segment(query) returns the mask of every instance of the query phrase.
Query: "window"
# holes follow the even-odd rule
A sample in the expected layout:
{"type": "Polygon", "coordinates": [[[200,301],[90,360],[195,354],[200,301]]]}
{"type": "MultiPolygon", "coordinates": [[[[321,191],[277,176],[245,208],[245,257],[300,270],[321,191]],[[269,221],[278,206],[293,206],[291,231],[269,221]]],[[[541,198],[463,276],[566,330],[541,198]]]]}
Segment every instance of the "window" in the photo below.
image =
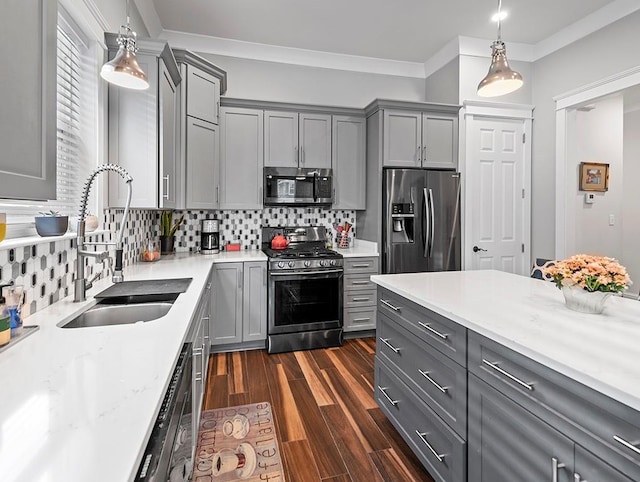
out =
{"type": "MultiPolygon", "coordinates": [[[[98,92],[98,78],[97,45],[92,46],[80,29],[60,6],[57,33],[57,199],[47,202],[13,201],[0,200],[0,211],[7,211],[9,223],[7,237],[16,237],[34,234],[33,225],[33,216],[42,211],[54,210],[74,218],[77,214],[81,192],[85,181],[97,163],[98,153],[98,110],[97,106],[98,92]]],[[[95,212],[97,208],[95,191],[89,204],[91,211],[95,212]]]]}

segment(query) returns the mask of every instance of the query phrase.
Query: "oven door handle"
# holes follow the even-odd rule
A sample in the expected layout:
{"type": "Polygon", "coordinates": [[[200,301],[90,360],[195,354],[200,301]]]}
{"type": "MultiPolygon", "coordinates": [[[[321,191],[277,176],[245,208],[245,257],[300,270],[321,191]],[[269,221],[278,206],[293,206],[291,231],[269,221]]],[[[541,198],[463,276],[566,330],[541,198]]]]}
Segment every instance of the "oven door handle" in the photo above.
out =
{"type": "Polygon", "coordinates": [[[270,272],[269,275],[272,276],[285,276],[298,275],[302,274],[311,276],[338,273],[343,273],[343,269],[330,269],[332,270],[314,271],[297,271],[275,272],[270,272]]]}

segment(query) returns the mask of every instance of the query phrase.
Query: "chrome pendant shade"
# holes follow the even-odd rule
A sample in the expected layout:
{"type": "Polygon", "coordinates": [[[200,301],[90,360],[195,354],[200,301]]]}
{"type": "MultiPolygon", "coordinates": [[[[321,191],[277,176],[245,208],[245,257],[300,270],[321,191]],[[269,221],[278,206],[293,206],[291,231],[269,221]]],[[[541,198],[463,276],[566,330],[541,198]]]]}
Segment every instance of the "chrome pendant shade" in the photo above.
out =
{"type": "Polygon", "coordinates": [[[137,90],[146,90],[149,86],[147,76],[139,65],[135,54],[137,50],[136,43],[136,35],[129,26],[129,15],[128,11],[129,5],[127,1],[127,21],[126,25],[121,26],[117,41],[119,48],[114,58],[103,65],[100,73],[101,77],[108,82],[125,88],[137,90]]]}
{"type": "Polygon", "coordinates": [[[498,39],[492,43],[492,60],[487,74],[478,85],[477,92],[478,96],[483,97],[494,97],[504,95],[518,90],[524,83],[521,74],[511,69],[507,60],[505,43],[501,40],[501,0],[499,0],[498,9],[498,39]]]}

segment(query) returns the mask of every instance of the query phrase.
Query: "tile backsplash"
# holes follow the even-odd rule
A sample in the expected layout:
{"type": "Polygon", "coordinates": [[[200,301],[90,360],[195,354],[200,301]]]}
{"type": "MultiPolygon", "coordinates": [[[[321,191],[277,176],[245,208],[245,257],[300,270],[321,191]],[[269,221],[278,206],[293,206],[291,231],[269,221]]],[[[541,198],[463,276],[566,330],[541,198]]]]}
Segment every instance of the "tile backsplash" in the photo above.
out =
{"type": "MultiPolygon", "coordinates": [[[[8,249],[0,247],[0,283],[7,284],[12,281],[25,287],[25,304],[23,308],[23,318],[73,293],[77,259],[76,240],[68,237],[61,239],[37,238],[29,245],[8,249]]],[[[201,219],[218,219],[220,223],[220,242],[222,247],[229,242],[240,242],[243,249],[260,249],[262,226],[324,225],[329,230],[334,222],[342,225],[346,221],[354,225],[355,232],[356,212],[351,210],[329,210],[318,208],[271,208],[263,210],[213,211],[174,211],[174,220],[181,215],[185,214],[185,222],[176,233],[176,252],[195,252],[199,251],[201,219]]],[[[138,262],[144,242],[149,239],[158,240],[160,211],[154,210],[131,209],[124,231],[124,242],[125,246],[124,261],[125,266],[138,262]]],[[[114,241],[120,228],[123,213],[123,209],[105,209],[101,228],[109,232],[91,235],[89,240],[96,242],[114,241]]],[[[100,270],[103,276],[109,276],[106,263],[96,266],[94,258],[86,258],[86,275],[89,280],[100,270]]],[[[91,247],[96,251],[104,247],[91,247]]]]}

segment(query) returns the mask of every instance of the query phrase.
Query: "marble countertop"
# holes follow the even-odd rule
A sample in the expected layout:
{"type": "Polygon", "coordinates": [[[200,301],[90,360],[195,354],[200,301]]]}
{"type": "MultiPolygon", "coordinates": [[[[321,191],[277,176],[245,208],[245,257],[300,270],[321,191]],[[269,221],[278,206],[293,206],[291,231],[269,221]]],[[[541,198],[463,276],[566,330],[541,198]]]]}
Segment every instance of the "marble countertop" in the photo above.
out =
{"type": "Polygon", "coordinates": [[[371,277],[373,282],[462,325],[610,397],[640,411],[640,368],[635,364],[640,358],[640,302],[614,295],[608,300],[603,313],[599,315],[578,313],[565,308],[563,295],[552,283],[497,271],[475,271],[376,275],[371,277]]]}
{"type": "Polygon", "coordinates": [[[59,327],[96,302],[91,297],[111,285],[110,279],[99,281],[88,293],[87,302],[75,303],[68,297],[27,318],[24,325],[40,325],[40,330],[0,354],[0,478],[4,481],[75,481],[110,482],[131,480],[134,476],[171,375],[213,263],[252,260],[261,252],[239,253],[208,256],[194,255],[168,255],[155,263],[139,263],[125,269],[125,280],[192,277],[192,281],[187,291],[178,297],[168,314],[157,320],[145,323],[88,328],[64,329],[59,327]]]}
{"type": "Polygon", "coordinates": [[[352,246],[346,249],[337,248],[336,251],[346,258],[355,257],[376,257],[379,255],[377,245],[377,243],[358,239],[354,239],[352,246]]]}

